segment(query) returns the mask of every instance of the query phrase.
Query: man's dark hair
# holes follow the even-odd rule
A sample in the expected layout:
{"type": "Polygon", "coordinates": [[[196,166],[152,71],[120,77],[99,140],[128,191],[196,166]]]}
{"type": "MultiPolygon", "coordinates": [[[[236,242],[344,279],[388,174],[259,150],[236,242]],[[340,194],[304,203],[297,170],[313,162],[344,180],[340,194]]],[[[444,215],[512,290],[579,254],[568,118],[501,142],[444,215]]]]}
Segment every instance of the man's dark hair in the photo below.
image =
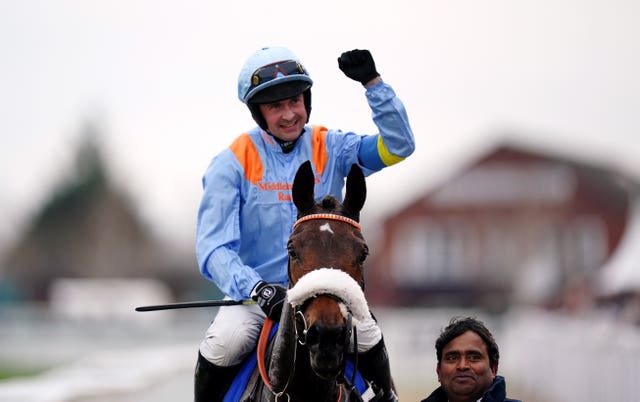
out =
{"type": "Polygon", "coordinates": [[[499,351],[498,346],[493,336],[483,322],[471,317],[453,317],[446,328],[442,331],[435,344],[437,356],[438,365],[440,365],[442,357],[443,350],[446,345],[454,339],[468,331],[472,331],[482,338],[487,348],[491,367],[497,368],[499,360],[499,351]]]}

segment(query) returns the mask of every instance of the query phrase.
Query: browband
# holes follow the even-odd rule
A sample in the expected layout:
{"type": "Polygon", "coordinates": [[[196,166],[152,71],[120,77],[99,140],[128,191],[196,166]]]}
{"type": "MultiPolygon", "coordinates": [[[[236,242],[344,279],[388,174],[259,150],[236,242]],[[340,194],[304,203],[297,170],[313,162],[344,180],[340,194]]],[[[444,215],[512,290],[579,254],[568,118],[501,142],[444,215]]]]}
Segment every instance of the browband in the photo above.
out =
{"type": "Polygon", "coordinates": [[[334,214],[324,213],[320,213],[316,214],[311,214],[303,217],[297,220],[293,226],[293,230],[299,224],[306,221],[323,219],[330,220],[335,220],[344,222],[349,224],[353,226],[359,230],[361,230],[361,226],[358,222],[350,218],[343,216],[334,214]]]}

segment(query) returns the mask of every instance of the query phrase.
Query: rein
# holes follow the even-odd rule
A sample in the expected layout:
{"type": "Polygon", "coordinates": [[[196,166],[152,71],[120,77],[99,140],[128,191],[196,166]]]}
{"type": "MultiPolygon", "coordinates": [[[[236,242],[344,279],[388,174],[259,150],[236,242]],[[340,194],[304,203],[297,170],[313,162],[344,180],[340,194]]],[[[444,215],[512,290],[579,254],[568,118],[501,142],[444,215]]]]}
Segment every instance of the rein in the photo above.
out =
{"type": "MultiPolygon", "coordinates": [[[[276,402],[284,395],[289,402],[290,398],[289,396],[285,391],[293,374],[292,370],[283,390],[279,392],[274,391],[273,387],[269,379],[266,364],[266,351],[269,339],[269,335],[274,324],[274,321],[267,317],[266,318],[260,333],[256,352],[257,354],[257,363],[260,376],[263,382],[270,392],[274,394],[276,402]]],[[[295,354],[295,347],[294,352],[295,354]]],[[[295,355],[294,360],[295,362],[295,355]]]]}
{"type": "Polygon", "coordinates": [[[266,317],[260,333],[257,348],[257,362],[260,376],[267,387],[272,391],[272,386],[269,380],[265,364],[265,356],[269,338],[269,334],[274,324],[274,321],[267,317],[266,317]]]}

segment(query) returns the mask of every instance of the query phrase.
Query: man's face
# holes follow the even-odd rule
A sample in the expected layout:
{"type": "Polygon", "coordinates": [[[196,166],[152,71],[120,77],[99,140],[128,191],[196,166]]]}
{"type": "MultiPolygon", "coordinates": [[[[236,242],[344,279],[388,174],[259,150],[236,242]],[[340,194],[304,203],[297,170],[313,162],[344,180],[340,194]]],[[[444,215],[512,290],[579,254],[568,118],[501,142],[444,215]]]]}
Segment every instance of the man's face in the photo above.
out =
{"type": "Polygon", "coordinates": [[[468,331],[450,341],[443,349],[441,362],[437,366],[438,379],[446,393],[449,401],[454,402],[470,401],[474,402],[483,395],[492,383],[496,375],[497,367],[491,367],[486,345],[480,336],[472,331],[468,331]]]}
{"type": "Polygon", "coordinates": [[[303,93],[296,96],[279,101],[259,105],[260,110],[267,124],[267,127],[270,133],[279,139],[285,141],[292,141],[298,138],[302,132],[307,121],[307,112],[305,107],[303,93]]]}

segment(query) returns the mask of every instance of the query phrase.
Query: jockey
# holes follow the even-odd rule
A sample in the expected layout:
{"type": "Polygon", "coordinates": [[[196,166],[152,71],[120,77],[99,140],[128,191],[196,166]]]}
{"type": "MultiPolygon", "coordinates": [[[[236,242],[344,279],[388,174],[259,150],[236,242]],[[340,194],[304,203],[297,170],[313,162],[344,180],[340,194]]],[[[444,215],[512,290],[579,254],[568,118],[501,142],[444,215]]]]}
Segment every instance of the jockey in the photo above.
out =
{"type": "MultiPolygon", "coordinates": [[[[254,349],[265,315],[278,322],[286,295],[287,277],[287,242],[298,213],[291,199],[291,184],[299,166],[307,160],[311,161],[316,175],[315,193],[318,198],[330,194],[341,200],[344,181],[352,164],[359,164],[366,176],[401,161],[415,151],[414,137],[403,105],[389,85],[382,81],[369,50],[354,50],[343,53],[338,59],[338,65],[346,76],[362,84],[379,134],[362,135],[307,124],[311,110],[311,88],[313,81],[299,59],[289,49],[268,46],[250,56],[241,69],[238,80],[238,97],[249,109],[258,126],[237,137],[229,147],[213,158],[203,177],[203,194],[197,220],[196,255],[201,273],[230,298],[236,300],[255,299],[259,304],[220,307],[200,346],[195,373],[195,402],[221,401],[244,358],[254,349]]],[[[379,389],[384,401],[397,401],[390,373],[388,357],[380,329],[373,319],[358,326],[358,359],[362,375],[379,389]]]]}

